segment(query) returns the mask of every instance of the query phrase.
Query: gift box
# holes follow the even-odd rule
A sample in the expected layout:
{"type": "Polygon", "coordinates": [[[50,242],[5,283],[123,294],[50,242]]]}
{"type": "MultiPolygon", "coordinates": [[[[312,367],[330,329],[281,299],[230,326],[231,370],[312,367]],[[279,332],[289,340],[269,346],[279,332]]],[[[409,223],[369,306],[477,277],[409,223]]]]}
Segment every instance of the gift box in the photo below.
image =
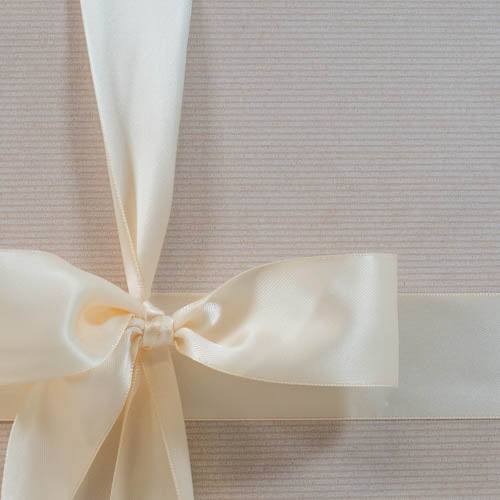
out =
{"type": "MultiPolygon", "coordinates": [[[[498,10],[492,2],[439,4],[318,2],[197,2],[189,19],[189,4],[149,2],[132,16],[133,3],[82,2],[87,38],[78,2],[3,2],[0,26],[3,75],[1,86],[1,245],[10,249],[1,284],[3,300],[13,300],[16,281],[12,257],[23,249],[46,251],[124,291],[137,286],[133,254],[154,274],[148,311],[130,308],[138,332],[168,337],[174,374],[160,390],[178,381],[190,452],[195,498],[350,498],[494,497],[498,495],[499,368],[498,201],[500,178],[496,141],[498,10]],[[155,176],[109,180],[106,164],[134,166],[135,157],[151,161],[145,166],[175,165],[175,182],[170,196],[171,171],[155,176]],[[149,253],[168,221],[160,212],[154,225],[141,225],[155,207],[168,206],[172,202],[165,243],[159,255],[149,253]],[[246,287],[235,287],[234,277],[257,267],[255,274],[243,274],[246,287]],[[126,84],[113,88],[114,77],[126,70],[126,84]],[[246,320],[257,310],[260,329],[246,320]],[[128,285],[123,263],[129,259],[128,285]],[[123,241],[137,244],[130,253],[123,241]],[[154,92],[157,105],[147,107],[154,92]],[[229,282],[232,290],[218,288],[229,282]]],[[[21,377],[2,389],[2,439],[4,455],[12,419],[34,389],[21,377]]],[[[46,299],[61,268],[41,282],[24,272],[22,294],[46,299]]],[[[16,479],[36,469],[37,461],[19,461],[7,498],[16,498],[16,479]]],[[[84,474],[91,479],[117,465],[116,461],[93,461],[84,474]]],[[[71,376],[103,363],[68,357],[71,376]]],[[[3,352],[19,335],[7,318],[1,331],[3,352]]],[[[126,309],[129,300],[104,284],[118,307],[126,309]]],[[[155,457],[156,448],[134,444],[138,457],[155,457]]],[[[36,322],[27,305],[16,321],[36,322]]],[[[140,344],[154,357],[155,336],[140,344]]],[[[33,344],[18,359],[38,359],[33,344]]],[[[42,258],[33,269],[49,269],[53,261],[42,258]]],[[[92,404],[106,393],[98,382],[92,404]]],[[[86,478],[74,493],[86,498],[86,478]]],[[[154,474],[140,487],[147,493],[154,474]]],[[[66,292],[52,306],[62,308],[66,292]]],[[[116,488],[115,498],[125,498],[127,493],[116,488]]],[[[15,361],[5,374],[23,366],[15,361]]],[[[109,409],[103,398],[99,413],[109,409]]],[[[141,426],[149,414],[136,417],[141,426]]]]}

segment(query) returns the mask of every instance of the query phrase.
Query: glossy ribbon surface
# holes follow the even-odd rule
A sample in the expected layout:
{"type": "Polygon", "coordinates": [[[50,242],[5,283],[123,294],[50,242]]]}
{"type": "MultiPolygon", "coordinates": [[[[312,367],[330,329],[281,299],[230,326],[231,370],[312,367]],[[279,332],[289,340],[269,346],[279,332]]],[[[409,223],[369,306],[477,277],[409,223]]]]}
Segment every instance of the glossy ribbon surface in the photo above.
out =
{"type": "Polygon", "coordinates": [[[395,386],[398,380],[398,338],[396,257],[389,255],[323,256],[284,261],[255,268],[228,281],[213,292],[168,314],[150,303],[150,291],[167,226],[171,203],[189,21],[190,3],[185,0],[82,0],[82,10],[98,106],[105,140],[110,181],[129,292],[74,267],[52,254],[27,251],[0,251],[0,383],[7,389],[0,391],[0,403],[7,413],[15,408],[16,416],[8,447],[2,490],[3,500],[134,499],[193,499],[193,492],[182,408],[172,357],[172,351],[218,372],[253,381],[321,386],[395,386]]]}
{"type": "MultiPolygon", "coordinates": [[[[0,252],[2,336],[0,342],[0,383],[23,384],[28,388],[17,413],[8,448],[3,489],[3,499],[134,498],[166,498],[192,498],[189,461],[181,404],[169,345],[173,343],[179,353],[213,369],[252,380],[294,384],[345,386],[388,386],[397,384],[397,324],[395,259],[386,255],[306,258],[266,265],[241,274],[213,292],[167,316],[147,302],[142,303],[109,282],[79,270],[53,255],[39,252],[0,252]]],[[[9,406],[6,394],[2,401],[9,406]]]]}

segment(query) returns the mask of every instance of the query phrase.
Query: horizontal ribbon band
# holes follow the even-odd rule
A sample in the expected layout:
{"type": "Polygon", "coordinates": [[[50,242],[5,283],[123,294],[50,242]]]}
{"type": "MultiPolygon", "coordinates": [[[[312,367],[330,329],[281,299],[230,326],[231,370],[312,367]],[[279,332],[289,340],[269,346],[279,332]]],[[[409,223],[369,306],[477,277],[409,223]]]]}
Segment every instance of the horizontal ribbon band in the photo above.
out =
{"type": "MultiPolygon", "coordinates": [[[[500,418],[500,397],[495,396],[500,385],[500,368],[497,362],[500,357],[500,294],[399,294],[399,327],[400,365],[399,386],[394,388],[345,388],[300,386],[265,383],[215,372],[181,355],[174,353],[173,360],[179,383],[185,420],[253,419],[382,418],[500,418]]],[[[27,387],[22,385],[0,386],[0,420],[13,420],[27,387]]],[[[198,294],[165,294],[152,297],[153,302],[166,311],[171,312],[202,297],[198,294]]]]}

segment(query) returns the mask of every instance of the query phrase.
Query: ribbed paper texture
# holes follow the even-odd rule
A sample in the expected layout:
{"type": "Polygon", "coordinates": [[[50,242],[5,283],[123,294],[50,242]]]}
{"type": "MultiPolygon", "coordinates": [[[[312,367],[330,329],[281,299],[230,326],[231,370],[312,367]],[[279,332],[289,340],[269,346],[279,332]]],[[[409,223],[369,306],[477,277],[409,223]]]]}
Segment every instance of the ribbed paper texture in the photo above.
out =
{"type": "MultiPolygon", "coordinates": [[[[400,254],[400,290],[449,292],[500,291],[500,142],[500,4],[492,1],[286,1],[198,0],[194,2],[172,216],[155,286],[160,291],[207,291],[250,266],[285,257],[340,252],[390,251],[400,254]]],[[[0,4],[0,247],[43,249],[57,253],[76,265],[120,284],[124,283],[105,165],[104,153],[77,0],[3,0],[0,4]]],[[[196,495],[198,499],[441,498],[500,498],[500,423],[496,421],[412,422],[209,422],[188,424],[196,495]]],[[[5,449],[9,425],[0,426],[0,451],[5,449]]]]}

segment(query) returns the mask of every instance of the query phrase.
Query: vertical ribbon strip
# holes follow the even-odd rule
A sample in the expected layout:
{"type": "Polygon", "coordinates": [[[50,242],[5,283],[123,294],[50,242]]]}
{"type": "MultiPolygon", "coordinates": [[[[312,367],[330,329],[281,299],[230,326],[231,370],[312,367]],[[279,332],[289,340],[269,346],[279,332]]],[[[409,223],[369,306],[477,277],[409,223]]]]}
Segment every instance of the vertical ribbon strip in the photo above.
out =
{"type": "Polygon", "coordinates": [[[90,63],[104,139],[110,182],[126,275],[130,293],[142,300],[148,300],[167,227],[172,200],[178,132],[180,120],[191,7],[191,0],[148,0],[141,2],[133,0],[82,0],[81,5],[90,63]]]}

